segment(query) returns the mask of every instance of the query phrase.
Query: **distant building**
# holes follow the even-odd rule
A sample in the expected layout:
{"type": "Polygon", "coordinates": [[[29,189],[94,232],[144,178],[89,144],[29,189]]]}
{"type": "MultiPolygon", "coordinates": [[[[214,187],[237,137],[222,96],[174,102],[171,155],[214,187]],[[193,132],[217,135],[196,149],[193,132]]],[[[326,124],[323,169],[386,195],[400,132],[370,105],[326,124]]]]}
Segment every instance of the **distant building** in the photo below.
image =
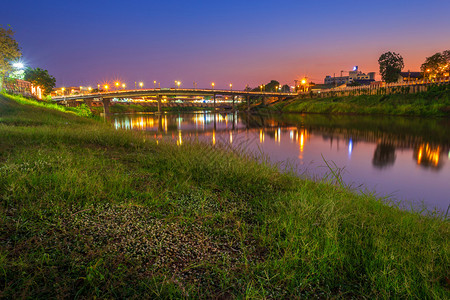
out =
{"type": "Polygon", "coordinates": [[[423,74],[420,72],[413,72],[409,71],[407,72],[401,72],[399,76],[398,82],[411,82],[423,79],[423,74]]]}
{"type": "MultiPolygon", "coordinates": [[[[359,71],[357,66],[355,67],[354,67],[352,71],[348,71],[349,76],[343,76],[338,77],[327,75],[324,80],[324,84],[326,85],[330,85],[339,86],[345,84],[349,84],[358,83],[363,85],[367,85],[374,81],[375,81],[375,72],[370,72],[366,74],[359,71]]],[[[341,74],[342,75],[342,71],[341,74]]]]}

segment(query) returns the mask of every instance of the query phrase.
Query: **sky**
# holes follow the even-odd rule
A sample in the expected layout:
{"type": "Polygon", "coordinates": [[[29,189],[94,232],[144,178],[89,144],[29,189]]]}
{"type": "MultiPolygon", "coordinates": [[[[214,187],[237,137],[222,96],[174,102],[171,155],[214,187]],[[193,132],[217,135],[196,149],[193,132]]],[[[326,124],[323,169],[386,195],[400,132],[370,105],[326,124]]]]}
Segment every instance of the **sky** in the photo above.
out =
{"type": "Polygon", "coordinates": [[[283,84],[293,85],[294,80],[307,76],[314,83],[322,83],[326,75],[337,76],[357,65],[362,72],[379,72],[377,60],[382,53],[389,51],[400,53],[404,57],[405,70],[418,71],[426,57],[450,48],[450,0],[331,1],[327,0],[315,1],[290,0],[268,1],[264,0],[192,1],[100,1],[23,0],[19,1],[2,1],[0,8],[0,25],[10,24],[16,32],[15,37],[22,50],[24,63],[28,66],[47,69],[57,80],[57,86],[90,86],[119,80],[132,88],[136,82],[144,81],[144,86],[152,89],[155,79],[163,87],[173,87],[175,80],[181,81],[184,88],[192,88],[195,81],[199,87],[209,88],[214,81],[217,88],[227,88],[231,82],[234,89],[243,89],[247,84],[253,87],[275,80],[283,84]]]}

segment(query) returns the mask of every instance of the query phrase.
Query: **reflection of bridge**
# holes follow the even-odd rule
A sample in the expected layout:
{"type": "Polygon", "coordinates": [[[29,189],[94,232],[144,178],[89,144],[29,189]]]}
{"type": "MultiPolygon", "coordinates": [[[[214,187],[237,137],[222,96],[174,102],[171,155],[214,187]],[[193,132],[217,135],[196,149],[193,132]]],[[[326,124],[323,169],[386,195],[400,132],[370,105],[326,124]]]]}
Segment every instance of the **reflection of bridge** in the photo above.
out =
{"type": "MultiPolygon", "coordinates": [[[[53,97],[52,100],[58,102],[62,102],[68,105],[76,105],[77,101],[83,101],[89,106],[91,106],[93,101],[101,101],[103,104],[105,114],[109,113],[109,107],[111,99],[118,98],[118,99],[129,98],[133,99],[147,97],[151,99],[154,99],[158,107],[158,112],[161,112],[161,107],[164,98],[171,97],[189,96],[210,97],[213,99],[212,106],[216,109],[216,96],[230,96],[233,111],[235,107],[236,97],[245,97],[249,108],[250,106],[250,97],[262,97],[262,103],[265,104],[267,98],[276,98],[278,99],[294,97],[298,94],[290,93],[268,92],[259,92],[232,90],[200,89],[187,89],[159,88],[157,89],[125,90],[98,93],[63,96],[53,97]]],[[[192,99],[178,99],[185,102],[192,101],[192,99]]]]}

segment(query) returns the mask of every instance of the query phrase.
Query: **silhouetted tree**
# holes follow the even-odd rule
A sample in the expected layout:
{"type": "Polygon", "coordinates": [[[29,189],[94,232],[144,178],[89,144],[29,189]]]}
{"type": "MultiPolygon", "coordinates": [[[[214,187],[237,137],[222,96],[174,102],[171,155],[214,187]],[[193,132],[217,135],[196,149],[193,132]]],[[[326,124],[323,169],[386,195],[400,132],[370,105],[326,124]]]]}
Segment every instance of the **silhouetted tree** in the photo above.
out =
{"type": "Polygon", "coordinates": [[[380,73],[384,81],[388,83],[394,82],[398,81],[401,70],[404,68],[404,64],[403,59],[401,55],[394,52],[386,52],[379,57],[378,61],[380,68],[380,73]]]}
{"type": "Polygon", "coordinates": [[[17,59],[21,57],[20,49],[17,42],[14,38],[14,32],[10,26],[4,28],[0,24],[0,91],[3,87],[3,81],[5,76],[8,72],[12,70],[12,62],[17,59]]]}
{"type": "Polygon", "coordinates": [[[424,74],[424,77],[432,78],[433,77],[442,77],[449,73],[450,69],[450,49],[445,51],[436,53],[431,56],[426,58],[425,62],[421,66],[421,70],[424,74]]]}
{"type": "Polygon", "coordinates": [[[38,68],[34,69],[28,67],[25,71],[24,80],[29,81],[34,84],[34,85],[39,86],[43,89],[44,93],[44,95],[46,95],[50,94],[56,83],[56,79],[47,72],[49,71],[42,69],[38,68]]]}

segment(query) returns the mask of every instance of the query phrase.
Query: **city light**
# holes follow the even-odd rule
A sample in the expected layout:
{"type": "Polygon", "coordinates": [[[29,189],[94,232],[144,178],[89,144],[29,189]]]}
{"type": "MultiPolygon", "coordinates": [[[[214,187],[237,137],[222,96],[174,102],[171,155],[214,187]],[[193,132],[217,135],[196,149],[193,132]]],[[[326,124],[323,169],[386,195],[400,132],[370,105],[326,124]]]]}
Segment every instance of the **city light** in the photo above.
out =
{"type": "Polygon", "coordinates": [[[142,83],[144,82],[139,82],[140,89],[141,88],[142,88],[144,84],[142,83]]]}
{"type": "Polygon", "coordinates": [[[213,89],[214,89],[215,83],[213,81],[211,84],[213,89]]]}
{"type": "Polygon", "coordinates": [[[126,88],[126,84],[124,82],[122,85],[123,90],[124,89],[126,88]]]}
{"type": "Polygon", "coordinates": [[[109,86],[108,85],[104,85],[105,90],[108,90],[109,86]]]}
{"type": "Polygon", "coordinates": [[[22,69],[24,68],[24,64],[21,62],[16,62],[12,64],[13,67],[18,69],[22,69]]]}

